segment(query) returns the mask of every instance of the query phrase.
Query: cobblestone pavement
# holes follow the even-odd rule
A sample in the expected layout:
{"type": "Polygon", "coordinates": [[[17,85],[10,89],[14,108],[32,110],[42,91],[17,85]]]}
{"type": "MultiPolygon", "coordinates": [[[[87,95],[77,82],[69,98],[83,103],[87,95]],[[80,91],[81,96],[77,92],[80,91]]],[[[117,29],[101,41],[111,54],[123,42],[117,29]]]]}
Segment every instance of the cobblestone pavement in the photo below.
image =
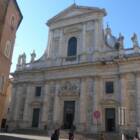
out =
{"type": "MultiPolygon", "coordinates": [[[[4,133],[0,133],[0,140],[50,140],[50,138],[48,137],[39,136],[29,135],[24,135],[16,134],[4,133]]],[[[67,139],[59,139],[62,140],[69,140],[67,139]]]]}

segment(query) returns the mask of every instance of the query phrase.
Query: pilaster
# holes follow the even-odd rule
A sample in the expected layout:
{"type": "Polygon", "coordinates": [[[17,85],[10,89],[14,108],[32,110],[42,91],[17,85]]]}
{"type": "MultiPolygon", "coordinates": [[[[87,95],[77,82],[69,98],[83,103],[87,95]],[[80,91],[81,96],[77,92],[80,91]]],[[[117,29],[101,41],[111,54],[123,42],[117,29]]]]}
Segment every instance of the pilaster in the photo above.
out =
{"type": "Polygon", "coordinates": [[[64,45],[64,41],[62,40],[64,40],[64,36],[63,29],[61,29],[60,32],[60,37],[59,50],[59,57],[64,57],[63,49],[64,45]]]}
{"type": "MultiPolygon", "coordinates": [[[[96,76],[95,78],[94,76],[94,81],[93,85],[94,83],[93,92],[93,112],[98,111],[96,110],[100,111],[99,108],[99,103],[100,89],[100,77],[96,76]]],[[[99,121],[98,123],[96,119],[93,119],[93,126],[94,132],[97,132],[98,130],[98,125],[99,121]]]]}
{"type": "Polygon", "coordinates": [[[95,42],[94,47],[95,45],[95,51],[98,51],[99,49],[99,27],[98,23],[99,25],[98,20],[96,20],[95,23],[95,42]]]}
{"type": "Polygon", "coordinates": [[[20,107],[21,97],[20,99],[22,92],[22,86],[20,85],[18,85],[17,89],[16,96],[15,100],[16,104],[14,111],[14,121],[18,121],[19,119],[19,115],[20,107]]]}
{"type": "Polygon", "coordinates": [[[87,101],[86,97],[87,91],[87,79],[83,78],[82,80],[81,78],[81,85],[80,100],[80,129],[79,127],[80,131],[85,131],[86,129],[86,124],[87,126],[86,121],[87,121],[86,114],[87,113],[86,110],[86,105],[87,101]]]}
{"type": "Polygon", "coordinates": [[[123,113],[122,119],[124,119],[123,122],[123,128],[129,129],[135,129],[136,125],[136,77],[135,73],[125,73],[127,74],[122,74],[120,77],[120,97],[121,107],[125,108],[125,112],[124,113],[129,115],[124,115],[123,113]],[[128,127],[129,125],[129,128],[128,127]]]}
{"type": "Polygon", "coordinates": [[[81,51],[85,52],[86,50],[86,24],[83,24],[83,50],[81,51]]]}
{"type": "Polygon", "coordinates": [[[53,122],[55,126],[53,127],[59,127],[60,123],[60,99],[58,95],[59,91],[59,85],[57,82],[56,86],[55,93],[54,97],[55,95],[54,100],[54,107],[53,118],[53,122]]]}
{"type": "Polygon", "coordinates": [[[125,107],[126,101],[124,100],[126,100],[127,86],[126,79],[126,75],[124,74],[125,75],[120,75],[120,102],[122,107],[125,107]]]}
{"type": "Polygon", "coordinates": [[[48,116],[48,107],[49,93],[49,84],[47,84],[44,86],[43,99],[43,103],[42,110],[41,123],[42,128],[45,128],[43,127],[47,126],[48,116]]]}
{"type": "MultiPolygon", "coordinates": [[[[136,118],[137,116],[136,121],[137,119],[137,126],[140,130],[140,73],[137,73],[136,78],[136,90],[137,90],[136,94],[137,92],[136,97],[136,107],[137,113],[135,114],[137,114],[136,118]]],[[[140,132],[140,131],[139,130],[139,132],[140,132]]]]}
{"type": "Polygon", "coordinates": [[[23,126],[25,127],[29,126],[27,127],[30,127],[30,121],[32,120],[31,116],[31,112],[32,112],[30,104],[32,101],[32,96],[35,95],[31,93],[35,90],[34,89],[33,85],[30,84],[27,86],[26,95],[24,108],[23,119],[23,126]]]}
{"type": "Polygon", "coordinates": [[[52,50],[53,52],[52,48],[53,50],[52,46],[52,42],[53,34],[52,30],[49,30],[48,41],[48,49],[47,50],[49,59],[51,56],[52,58],[52,50]]]}

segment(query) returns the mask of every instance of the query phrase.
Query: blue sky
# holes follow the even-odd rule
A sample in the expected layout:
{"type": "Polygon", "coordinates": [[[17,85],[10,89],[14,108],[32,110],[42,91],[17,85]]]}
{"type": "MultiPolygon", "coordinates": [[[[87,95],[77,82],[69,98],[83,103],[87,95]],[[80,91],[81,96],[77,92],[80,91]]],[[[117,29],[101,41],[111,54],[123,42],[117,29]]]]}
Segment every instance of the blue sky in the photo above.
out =
{"type": "MultiPolygon", "coordinates": [[[[45,23],[47,22],[47,20],[54,16],[72,4],[74,0],[21,0],[17,0],[18,3],[20,8],[23,15],[23,20],[17,32],[15,45],[12,62],[13,62],[11,69],[11,72],[15,71],[17,61],[19,54],[25,52],[27,57],[27,62],[29,62],[30,58],[30,53],[34,50],[36,51],[37,57],[38,58],[42,56],[44,52],[47,45],[48,37],[48,28],[45,23]]],[[[105,18],[104,21],[104,25],[105,27],[107,22],[108,23],[112,29],[113,34],[117,37],[120,32],[125,36],[125,47],[130,47],[132,46],[131,39],[130,39],[133,33],[135,32],[137,33],[139,38],[140,38],[140,0],[76,0],[76,4],[80,5],[97,7],[104,8],[105,8],[108,14],[105,18]]]]}

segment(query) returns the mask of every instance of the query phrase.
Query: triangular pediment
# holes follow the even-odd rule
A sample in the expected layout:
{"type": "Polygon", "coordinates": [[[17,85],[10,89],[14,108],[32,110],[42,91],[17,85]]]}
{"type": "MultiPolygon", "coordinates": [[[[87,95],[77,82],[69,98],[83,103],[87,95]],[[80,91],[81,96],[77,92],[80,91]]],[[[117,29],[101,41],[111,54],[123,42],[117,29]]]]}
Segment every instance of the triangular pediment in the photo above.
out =
{"type": "Polygon", "coordinates": [[[98,12],[99,14],[99,12],[104,14],[105,16],[106,13],[104,9],[101,9],[94,7],[78,6],[74,4],[72,5],[61,12],[59,13],[48,21],[48,25],[54,22],[64,19],[66,19],[74,17],[81,15],[82,15],[92,12],[98,12]]]}

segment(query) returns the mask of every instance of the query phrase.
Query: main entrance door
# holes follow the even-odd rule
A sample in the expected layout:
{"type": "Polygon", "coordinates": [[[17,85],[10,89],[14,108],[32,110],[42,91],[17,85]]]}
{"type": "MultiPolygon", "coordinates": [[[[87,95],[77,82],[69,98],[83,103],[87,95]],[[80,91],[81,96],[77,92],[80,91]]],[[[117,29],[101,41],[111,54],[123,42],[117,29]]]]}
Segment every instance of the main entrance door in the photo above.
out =
{"type": "Polygon", "coordinates": [[[39,123],[39,119],[40,109],[39,108],[35,108],[34,110],[33,108],[33,116],[32,123],[32,127],[38,127],[39,123]]]}
{"type": "Polygon", "coordinates": [[[72,126],[74,119],[75,105],[75,101],[64,101],[64,120],[63,118],[64,122],[64,129],[70,129],[72,126]]]}
{"type": "Polygon", "coordinates": [[[115,130],[115,108],[106,108],[105,111],[105,119],[106,131],[109,132],[114,132],[115,130]]]}

